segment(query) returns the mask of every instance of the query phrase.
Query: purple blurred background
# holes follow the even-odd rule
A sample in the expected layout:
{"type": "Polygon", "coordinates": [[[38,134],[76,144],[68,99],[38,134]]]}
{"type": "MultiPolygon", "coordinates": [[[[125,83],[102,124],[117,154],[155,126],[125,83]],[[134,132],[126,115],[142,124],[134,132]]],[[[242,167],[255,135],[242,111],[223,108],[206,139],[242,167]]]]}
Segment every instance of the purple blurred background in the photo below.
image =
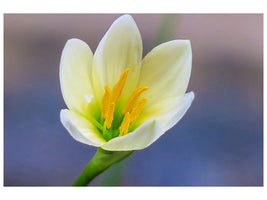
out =
{"type": "MultiPolygon", "coordinates": [[[[192,73],[188,91],[195,91],[196,98],[190,109],[183,119],[173,128],[152,145],[144,150],[134,152],[131,156],[120,163],[112,167],[93,181],[92,185],[158,186],[263,186],[263,14],[185,14],[173,15],[151,14],[132,14],[140,30],[143,39],[144,55],[158,43],[173,39],[190,39],[193,51],[193,62],[192,73]],[[159,36],[159,29],[165,30],[166,36],[159,36]],[[168,22],[170,26],[162,26],[163,21],[168,22]]],[[[58,75],[61,52],[67,40],[74,37],[85,40],[94,52],[98,43],[111,24],[121,14],[4,14],[4,186],[57,186],[71,185],[80,172],[96,151],[96,148],[79,143],[72,139],[59,121],[59,113],[61,109],[66,108],[61,94],[58,75]]]]}

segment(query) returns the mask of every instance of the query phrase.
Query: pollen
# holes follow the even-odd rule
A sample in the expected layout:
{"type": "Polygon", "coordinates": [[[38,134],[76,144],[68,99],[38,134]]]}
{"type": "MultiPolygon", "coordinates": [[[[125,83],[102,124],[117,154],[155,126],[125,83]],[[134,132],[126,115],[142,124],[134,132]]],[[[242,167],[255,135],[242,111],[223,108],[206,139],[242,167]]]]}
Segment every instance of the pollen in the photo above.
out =
{"type": "Polygon", "coordinates": [[[147,86],[144,86],[137,88],[132,94],[130,97],[128,102],[125,107],[123,111],[123,115],[124,114],[131,111],[131,110],[134,106],[142,92],[146,91],[147,89],[148,91],[148,87],[147,86]]]}
{"type": "MultiPolygon", "coordinates": [[[[113,118],[114,118],[115,104],[119,99],[122,93],[123,89],[125,85],[129,70],[129,68],[127,68],[121,75],[118,81],[115,85],[112,90],[112,93],[110,87],[106,85],[104,88],[105,90],[102,100],[102,116],[105,120],[104,123],[104,127],[108,129],[110,129],[112,125],[113,118]]],[[[123,110],[121,111],[124,115],[122,122],[119,128],[119,136],[122,136],[127,134],[130,126],[132,122],[136,120],[144,108],[144,104],[145,104],[147,100],[148,99],[144,97],[140,99],[140,100],[135,107],[135,105],[138,100],[140,96],[144,91],[148,90],[148,86],[144,86],[137,88],[132,94],[123,110]]],[[[114,130],[113,128],[117,129],[119,127],[113,127],[112,130],[114,130]]],[[[116,113],[118,113],[117,111],[116,109],[116,113]]],[[[120,106],[117,107],[120,108],[120,106]]]]}
{"type": "Polygon", "coordinates": [[[128,133],[128,129],[130,124],[130,114],[131,113],[127,112],[124,117],[123,121],[119,129],[120,131],[120,136],[125,135],[128,133]]]}
{"type": "Polygon", "coordinates": [[[113,103],[117,102],[117,101],[119,98],[123,90],[127,77],[129,70],[129,68],[127,68],[122,74],[119,79],[119,80],[114,87],[112,91],[111,98],[111,102],[115,102],[113,103]]]}
{"type": "Polygon", "coordinates": [[[115,103],[111,103],[109,106],[106,118],[105,124],[108,129],[110,128],[113,120],[113,114],[115,106],[115,103]]]}
{"type": "Polygon", "coordinates": [[[107,85],[104,87],[105,91],[102,101],[102,117],[106,119],[109,107],[110,95],[110,89],[107,85]]]}
{"type": "Polygon", "coordinates": [[[129,68],[127,68],[122,74],[119,79],[118,81],[112,90],[112,94],[110,89],[107,85],[104,87],[105,91],[102,101],[102,116],[105,120],[105,127],[109,129],[111,126],[113,119],[113,115],[116,101],[118,100],[121,94],[125,84],[129,70],[129,68]]]}
{"type": "Polygon", "coordinates": [[[141,98],[137,105],[132,111],[130,117],[131,119],[130,120],[131,122],[137,119],[144,107],[145,102],[146,104],[147,98],[143,97],[145,98],[141,98]]]}

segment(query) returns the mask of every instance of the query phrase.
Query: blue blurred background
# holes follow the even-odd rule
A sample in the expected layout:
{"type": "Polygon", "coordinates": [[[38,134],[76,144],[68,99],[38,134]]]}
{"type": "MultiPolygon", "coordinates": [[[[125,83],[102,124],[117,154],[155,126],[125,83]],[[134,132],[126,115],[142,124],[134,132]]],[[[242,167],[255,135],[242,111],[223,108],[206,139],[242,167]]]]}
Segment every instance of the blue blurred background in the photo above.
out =
{"type": "MultiPolygon", "coordinates": [[[[188,14],[172,15],[150,14],[132,14],[139,28],[143,39],[144,55],[157,44],[172,39],[190,39],[193,51],[193,62],[192,73],[188,91],[195,91],[196,98],[189,111],[181,121],[152,145],[144,150],[136,151],[129,157],[120,163],[112,167],[93,181],[92,185],[156,186],[263,186],[263,14],[188,14]]],[[[59,83],[59,63],[62,50],[67,40],[74,37],[85,40],[94,52],[98,43],[111,24],[121,14],[48,14],[4,14],[4,186],[60,186],[71,185],[83,168],[95,153],[96,148],[79,143],[72,139],[59,121],[59,113],[61,109],[66,108],[61,93],[59,83]]]]}

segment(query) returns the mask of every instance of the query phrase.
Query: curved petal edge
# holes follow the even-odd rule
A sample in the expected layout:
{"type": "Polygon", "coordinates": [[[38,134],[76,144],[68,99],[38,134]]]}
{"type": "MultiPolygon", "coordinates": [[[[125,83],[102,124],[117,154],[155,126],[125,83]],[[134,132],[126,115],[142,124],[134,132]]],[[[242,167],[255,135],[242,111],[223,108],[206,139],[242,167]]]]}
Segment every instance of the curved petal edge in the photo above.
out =
{"type": "Polygon", "coordinates": [[[104,149],[111,151],[125,151],[138,150],[143,149],[147,147],[157,140],[160,136],[164,134],[165,130],[163,128],[155,119],[151,119],[151,120],[146,122],[132,132],[127,134],[127,135],[115,138],[109,141],[105,144],[100,147],[104,149]]]}
{"type": "Polygon", "coordinates": [[[84,100],[84,95],[88,93],[92,93],[92,90],[90,82],[90,72],[92,64],[93,56],[90,47],[86,43],[78,39],[74,38],[69,40],[68,40],[62,52],[60,63],[60,71],[59,76],[60,80],[60,84],[63,97],[66,104],[70,110],[73,110],[82,114],[84,111],[82,107],[84,100]]]}
{"type": "Polygon", "coordinates": [[[68,132],[76,141],[92,146],[98,147],[107,142],[99,136],[92,124],[87,120],[81,116],[77,114],[66,109],[62,109],[60,113],[60,118],[61,122],[68,132]]]}
{"type": "Polygon", "coordinates": [[[179,98],[176,105],[178,106],[176,107],[172,107],[174,108],[170,110],[159,117],[158,120],[161,121],[165,120],[164,127],[166,131],[170,129],[178,123],[183,117],[186,113],[190,107],[195,97],[194,92],[190,92],[188,93],[187,93],[183,96],[179,98]]]}

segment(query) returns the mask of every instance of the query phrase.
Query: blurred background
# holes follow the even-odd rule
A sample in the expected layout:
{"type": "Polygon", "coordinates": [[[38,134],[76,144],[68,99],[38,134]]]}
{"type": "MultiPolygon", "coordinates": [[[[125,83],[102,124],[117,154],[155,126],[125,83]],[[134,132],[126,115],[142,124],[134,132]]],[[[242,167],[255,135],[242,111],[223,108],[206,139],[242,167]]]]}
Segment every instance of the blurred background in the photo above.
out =
{"type": "MultiPolygon", "coordinates": [[[[93,181],[91,185],[128,186],[263,186],[263,14],[181,14],[177,15],[169,14],[133,14],[143,39],[144,51],[143,56],[158,44],[173,39],[191,39],[193,54],[193,62],[192,73],[188,91],[194,91],[196,97],[188,112],[180,122],[152,145],[143,150],[136,151],[128,158],[112,167],[93,181]]],[[[4,14],[4,186],[66,186],[72,183],[96,151],[96,148],[76,142],[67,132],[61,124],[59,118],[60,109],[66,108],[61,93],[59,83],[59,63],[62,50],[67,40],[71,38],[78,38],[86,41],[94,52],[99,42],[111,24],[120,14],[4,14]]]]}

